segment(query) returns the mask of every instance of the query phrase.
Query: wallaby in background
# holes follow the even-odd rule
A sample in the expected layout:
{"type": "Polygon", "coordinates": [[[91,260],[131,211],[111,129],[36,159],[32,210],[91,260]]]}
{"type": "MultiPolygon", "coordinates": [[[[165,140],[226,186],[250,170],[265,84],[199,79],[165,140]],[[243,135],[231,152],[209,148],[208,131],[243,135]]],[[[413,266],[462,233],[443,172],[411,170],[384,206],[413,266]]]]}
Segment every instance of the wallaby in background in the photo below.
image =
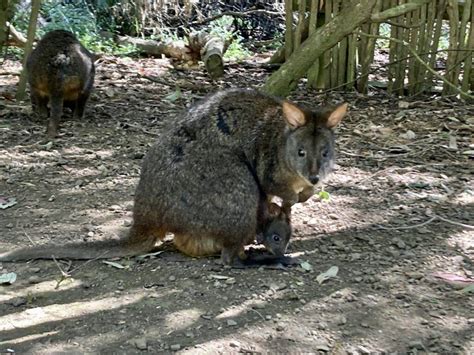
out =
{"type": "Polygon", "coordinates": [[[85,106],[93,85],[95,73],[94,56],[85,48],[81,44],[72,33],[64,30],[54,30],[45,35],[28,57],[26,65],[33,109],[42,117],[48,118],[48,101],[50,106],[50,116],[47,128],[48,137],[57,137],[59,123],[63,110],[63,104],[72,105],[74,118],[83,118],[85,106]]]}
{"type": "MultiPolygon", "coordinates": [[[[221,257],[223,264],[232,265],[244,246],[254,240],[258,225],[259,206],[262,190],[268,197],[277,196],[282,197],[284,212],[294,203],[306,201],[312,194],[315,186],[330,172],[334,159],[334,134],[332,130],[346,114],[347,103],[332,109],[307,110],[288,101],[269,96],[254,90],[232,89],[218,92],[208,97],[190,109],[168,129],[150,149],[145,158],[135,196],[133,214],[133,224],[127,238],[93,243],[82,243],[84,247],[75,246],[75,259],[80,252],[84,259],[138,255],[152,251],[157,241],[164,238],[167,232],[173,233],[175,246],[186,254],[191,240],[193,248],[204,245],[203,250],[208,250],[207,245],[221,245],[221,257]]],[[[69,249],[59,246],[43,246],[39,248],[27,248],[1,254],[0,261],[19,260],[34,258],[71,257],[69,249]]]]}

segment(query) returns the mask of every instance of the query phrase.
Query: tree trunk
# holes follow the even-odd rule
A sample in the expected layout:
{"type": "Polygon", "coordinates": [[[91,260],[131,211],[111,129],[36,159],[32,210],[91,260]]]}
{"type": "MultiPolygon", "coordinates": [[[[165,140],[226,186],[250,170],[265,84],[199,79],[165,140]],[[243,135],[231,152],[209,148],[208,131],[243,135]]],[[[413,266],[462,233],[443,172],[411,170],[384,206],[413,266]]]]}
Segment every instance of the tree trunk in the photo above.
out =
{"type": "Polygon", "coordinates": [[[4,0],[0,2],[0,53],[2,53],[3,46],[6,45],[7,29],[7,16],[8,4],[8,0],[4,0]]]}
{"type": "Polygon", "coordinates": [[[358,2],[353,2],[340,12],[333,20],[316,30],[294,53],[267,81],[263,88],[263,90],[271,94],[283,96],[287,95],[297,84],[299,79],[304,76],[316,58],[335,45],[342,39],[363,23],[368,20],[377,1],[375,0],[361,0],[358,2]]]}
{"type": "Polygon", "coordinates": [[[25,96],[25,91],[26,87],[27,77],[26,65],[27,59],[32,49],[34,40],[35,38],[37,22],[39,12],[41,3],[41,0],[32,0],[31,6],[32,6],[30,18],[27,35],[27,42],[25,46],[24,52],[23,65],[23,69],[21,73],[17,91],[16,96],[16,100],[23,100],[25,96]]]}

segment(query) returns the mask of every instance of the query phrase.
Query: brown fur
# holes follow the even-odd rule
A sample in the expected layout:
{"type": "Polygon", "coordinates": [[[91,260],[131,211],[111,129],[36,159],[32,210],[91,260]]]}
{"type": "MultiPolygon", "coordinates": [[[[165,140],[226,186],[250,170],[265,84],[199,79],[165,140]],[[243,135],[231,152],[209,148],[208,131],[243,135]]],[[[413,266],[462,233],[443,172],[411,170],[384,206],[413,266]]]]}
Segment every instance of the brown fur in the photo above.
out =
{"type": "Polygon", "coordinates": [[[346,111],[345,104],[333,110],[308,111],[289,102],[265,95],[253,90],[225,90],[212,95],[190,109],[151,147],[144,160],[139,182],[136,190],[133,214],[134,221],[128,237],[120,241],[109,250],[106,244],[91,243],[86,247],[66,252],[67,247],[45,246],[39,249],[21,249],[0,255],[0,261],[19,260],[29,257],[50,258],[53,253],[58,257],[90,258],[99,257],[106,251],[107,257],[139,254],[149,252],[158,240],[164,237],[165,233],[175,233],[177,248],[190,255],[197,256],[208,255],[220,250],[223,264],[232,264],[237,256],[241,255],[245,245],[253,241],[259,228],[259,206],[263,195],[270,197],[274,195],[283,198],[283,209],[289,213],[292,204],[306,200],[311,196],[315,185],[329,173],[334,157],[334,141],[332,128],[340,122],[346,111]]]}
{"type": "Polygon", "coordinates": [[[56,137],[64,102],[74,103],[74,118],[83,118],[85,106],[93,85],[95,71],[94,62],[94,56],[82,46],[72,33],[62,30],[56,30],[47,33],[39,42],[28,58],[27,63],[28,77],[33,108],[39,115],[45,118],[48,116],[48,102],[51,110],[47,133],[51,137],[56,137]]]}

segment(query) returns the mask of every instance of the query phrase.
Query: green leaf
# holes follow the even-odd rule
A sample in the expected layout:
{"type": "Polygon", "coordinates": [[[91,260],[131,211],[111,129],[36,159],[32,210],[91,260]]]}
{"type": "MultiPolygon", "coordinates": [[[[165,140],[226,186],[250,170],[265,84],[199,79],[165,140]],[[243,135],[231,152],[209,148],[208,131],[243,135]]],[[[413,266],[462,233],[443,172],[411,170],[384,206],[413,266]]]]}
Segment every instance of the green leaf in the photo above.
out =
{"type": "Polygon", "coordinates": [[[164,98],[165,100],[173,102],[176,101],[181,98],[181,92],[179,87],[177,87],[175,91],[172,93],[168,95],[164,98]]]}
{"type": "Polygon", "coordinates": [[[321,200],[329,200],[330,198],[330,194],[326,191],[323,190],[319,192],[318,195],[321,200]]]}
{"type": "Polygon", "coordinates": [[[462,293],[470,293],[468,292],[474,293],[474,284],[473,284],[471,285],[470,285],[466,287],[461,290],[462,293]]]}

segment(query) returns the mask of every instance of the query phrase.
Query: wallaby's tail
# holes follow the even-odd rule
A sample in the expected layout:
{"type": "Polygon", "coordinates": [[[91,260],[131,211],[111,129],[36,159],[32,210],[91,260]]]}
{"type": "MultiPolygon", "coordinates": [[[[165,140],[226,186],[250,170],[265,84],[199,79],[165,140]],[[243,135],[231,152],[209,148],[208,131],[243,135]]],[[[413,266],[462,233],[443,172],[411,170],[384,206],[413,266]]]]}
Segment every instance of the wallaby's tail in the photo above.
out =
{"type": "Polygon", "coordinates": [[[0,261],[17,261],[33,259],[73,259],[77,260],[94,259],[100,259],[116,257],[121,257],[138,255],[152,251],[159,236],[147,235],[130,235],[126,239],[108,240],[86,243],[73,243],[62,245],[53,245],[49,244],[28,248],[23,248],[4,253],[0,253],[0,261]]]}

